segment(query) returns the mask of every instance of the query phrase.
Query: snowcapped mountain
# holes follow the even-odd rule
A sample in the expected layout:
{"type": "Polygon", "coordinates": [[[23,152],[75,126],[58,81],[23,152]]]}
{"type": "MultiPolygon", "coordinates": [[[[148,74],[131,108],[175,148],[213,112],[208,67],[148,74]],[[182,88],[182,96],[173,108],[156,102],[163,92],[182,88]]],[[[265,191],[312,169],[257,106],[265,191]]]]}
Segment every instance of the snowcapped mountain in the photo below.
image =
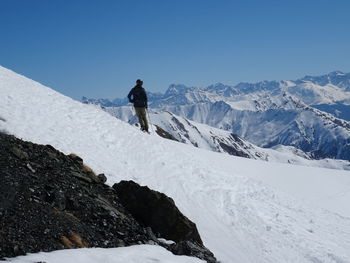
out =
{"type": "MultiPolygon", "coordinates": [[[[153,125],[155,125],[165,131],[178,141],[184,143],[192,145],[196,147],[237,156],[268,161],[296,164],[310,166],[329,168],[350,170],[350,162],[342,160],[326,159],[316,160],[312,154],[303,152],[303,151],[291,146],[287,146],[279,145],[269,149],[259,147],[241,138],[234,133],[203,124],[195,122],[179,116],[167,111],[157,111],[149,110],[149,116],[153,125]]],[[[105,107],[104,110],[116,117],[131,124],[139,123],[137,118],[133,112],[132,107],[126,106],[121,107],[105,107]]]]}
{"type": "Polygon", "coordinates": [[[323,112],[299,102],[295,101],[290,95],[285,97],[281,97],[278,104],[274,103],[278,100],[261,100],[256,102],[256,106],[259,110],[254,111],[250,110],[237,110],[227,103],[222,101],[213,103],[207,103],[179,106],[168,106],[163,108],[176,114],[198,122],[206,124],[236,133],[243,138],[261,147],[272,147],[280,144],[289,146],[293,146],[306,152],[310,152],[316,156],[322,158],[326,157],[339,159],[350,160],[350,123],[344,120],[337,118],[330,114],[323,112]]]}
{"type": "MultiPolygon", "coordinates": [[[[180,210],[196,223],[205,245],[212,250],[219,260],[224,263],[239,262],[243,263],[292,262],[304,263],[319,262],[350,262],[350,210],[348,206],[350,178],[348,171],[344,171],[265,162],[216,153],[142,133],[136,128],[113,117],[94,105],[88,105],[77,102],[31,80],[0,67],[0,130],[13,134],[20,138],[42,144],[50,144],[64,153],[76,153],[97,173],[105,173],[108,184],[130,179],[164,193],[173,198],[180,210]]],[[[159,262],[176,262],[173,255],[166,253],[160,248],[153,249],[137,246],[126,250],[108,250],[117,258],[125,254],[127,259],[129,254],[138,253],[144,258],[153,258],[159,262]]],[[[81,250],[72,252],[71,258],[73,253],[85,253],[81,250]]],[[[103,258],[99,251],[98,258],[103,258]]]]}
{"type": "Polygon", "coordinates": [[[128,98],[120,99],[117,98],[111,101],[108,99],[96,99],[88,98],[83,96],[82,98],[82,102],[88,104],[97,104],[109,107],[112,106],[120,106],[124,105],[128,103],[128,98]]]}
{"type": "Polygon", "coordinates": [[[281,144],[298,148],[305,152],[309,152],[319,158],[332,158],[350,160],[350,123],[345,120],[350,120],[350,73],[344,73],[337,71],[323,76],[313,77],[308,76],[295,81],[264,81],[256,83],[240,83],[235,86],[229,86],[219,83],[205,88],[187,87],[183,85],[171,85],[164,95],[150,96],[150,106],[159,110],[165,110],[193,121],[205,124],[237,134],[243,138],[261,147],[273,147],[281,144]]]}
{"type": "Polygon", "coordinates": [[[340,71],[335,71],[328,74],[320,76],[306,76],[303,78],[297,81],[298,82],[311,82],[321,86],[325,86],[330,84],[339,87],[345,91],[350,91],[350,73],[344,73],[340,71]]]}
{"type": "Polygon", "coordinates": [[[158,95],[155,99],[150,98],[151,104],[155,107],[162,105],[179,105],[209,102],[214,102],[220,100],[225,100],[235,102],[242,101],[250,99],[259,98],[264,95],[268,95],[272,97],[279,94],[288,93],[310,106],[324,104],[345,103],[349,104],[350,100],[350,73],[346,74],[338,71],[329,74],[317,77],[308,76],[294,81],[264,81],[256,83],[240,83],[235,86],[231,86],[218,83],[204,88],[188,87],[184,85],[170,85],[168,89],[162,96],[158,95]]]}
{"type": "Polygon", "coordinates": [[[284,94],[289,94],[304,103],[311,106],[341,104],[350,106],[350,73],[347,74],[338,72],[334,72],[327,75],[316,77],[307,76],[301,79],[294,81],[264,81],[256,83],[240,83],[235,86],[231,86],[218,83],[202,89],[191,87],[186,87],[183,85],[171,85],[162,98],[155,101],[151,100],[151,105],[158,107],[164,105],[184,105],[208,102],[224,101],[231,104],[235,109],[241,109],[260,110],[252,106],[249,101],[259,100],[268,97],[271,99],[276,96],[280,96],[284,94]],[[240,105],[246,104],[250,106],[241,108],[240,105]]]}
{"type": "MultiPolygon", "coordinates": [[[[164,94],[148,92],[150,105],[155,108],[165,105],[183,105],[223,101],[233,103],[238,110],[239,103],[255,100],[265,96],[272,97],[286,93],[292,95],[297,99],[310,106],[342,104],[350,106],[350,73],[343,73],[339,71],[335,71],[325,75],[319,76],[309,76],[293,81],[263,81],[255,83],[240,83],[234,86],[227,85],[219,83],[202,88],[190,87],[180,84],[171,84],[164,94]]],[[[115,99],[111,101],[107,99],[90,99],[83,96],[82,101],[89,103],[100,104],[104,106],[124,106],[128,104],[127,99],[115,99]]],[[[254,107],[249,109],[254,110],[254,107]]]]}

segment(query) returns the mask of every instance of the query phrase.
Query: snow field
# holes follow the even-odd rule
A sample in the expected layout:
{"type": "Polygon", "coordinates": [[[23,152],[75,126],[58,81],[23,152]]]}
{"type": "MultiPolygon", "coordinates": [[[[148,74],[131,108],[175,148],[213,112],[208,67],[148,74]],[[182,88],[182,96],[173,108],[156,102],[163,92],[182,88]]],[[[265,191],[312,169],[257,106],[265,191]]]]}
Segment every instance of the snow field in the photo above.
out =
{"type": "Polygon", "coordinates": [[[164,263],[204,263],[204,261],[192,257],[182,256],[176,256],[162,247],[149,245],[138,245],[129,247],[102,249],[104,248],[91,248],[60,250],[47,253],[43,252],[9,259],[5,262],[18,263],[49,262],[50,263],[94,263],[98,262],[109,263],[153,263],[157,262],[164,263]]]}
{"type": "MultiPolygon", "coordinates": [[[[20,138],[43,144],[50,144],[66,154],[75,153],[82,157],[85,163],[97,173],[105,173],[110,185],[121,180],[132,180],[164,193],[173,198],[176,204],[183,213],[196,223],[204,243],[222,263],[239,262],[267,262],[350,262],[350,208],[344,204],[349,198],[346,186],[350,186],[350,172],[271,163],[229,156],[204,150],[142,133],[136,128],[114,118],[97,107],[76,102],[52,90],[0,67],[0,119],[0,130],[4,130],[20,138]],[[340,206],[339,215],[330,211],[337,202],[340,206]]],[[[150,253],[155,257],[157,253],[153,249],[150,253]]]]}

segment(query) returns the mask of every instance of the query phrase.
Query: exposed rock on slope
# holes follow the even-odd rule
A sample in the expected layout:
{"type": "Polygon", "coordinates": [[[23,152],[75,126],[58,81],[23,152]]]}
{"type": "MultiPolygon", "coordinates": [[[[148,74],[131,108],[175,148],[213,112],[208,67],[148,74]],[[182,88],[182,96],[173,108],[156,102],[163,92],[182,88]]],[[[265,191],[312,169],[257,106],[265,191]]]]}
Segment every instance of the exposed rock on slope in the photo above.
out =
{"type": "MultiPolygon", "coordinates": [[[[48,251],[66,248],[91,247],[114,247],[149,243],[162,245],[177,254],[185,254],[201,257],[209,262],[217,262],[209,251],[199,244],[190,243],[189,247],[195,247],[189,252],[181,248],[181,244],[167,245],[160,243],[150,228],[137,221],[123,206],[115,190],[103,183],[107,180],[103,174],[95,175],[92,170],[83,164],[83,160],[74,154],[67,156],[48,145],[44,146],[22,141],[12,136],[0,133],[0,258],[16,256],[31,252],[48,251]],[[204,251],[212,257],[206,258],[202,257],[204,251]]],[[[189,241],[185,236],[181,240],[189,241]]]]}
{"type": "MultiPolygon", "coordinates": [[[[259,147],[243,139],[239,136],[231,132],[216,128],[203,124],[195,122],[166,111],[158,111],[150,110],[149,115],[153,125],[151,130],[155,130],[158,135],[167,138],[191,145],[195,147],[206,149],[218,152],[227,153],[231,155],[261,160],[287,163],[336,169],[341,169],[350,170],[350,162],[343,160],[327,159],[326,156],[322,155],[322,151],[305,152],[295,147],[278,145],[271,148],[273,149],[263,148],[259,147]]],[[[125,119],[125,116],[129,116],[130,107],[120,107],[120,109],[107,107],[103,110],[105,110],[114,116],[135,125],[139,124],[135,115],[125,119]]]]}
{"type": "Polygon", "coordinates": [[[129,212],[133,215],[136,220],[144,225],[152,228],[158,235],[177,242],[168,248],[175,254],[180,255],[194,256],[212,262],[216,262],[214,255],[207,249],[204,246],[195,224],[180,212],[171,198],[162,193],[150,189],[146,186],[141,186],[132,181],[121,181],[120,183],[112,185],[117,192],[121,202],[129,212]]]}
{"type": "Polygon", "coordinates": [[[202,245],[203,244],[196,227],[195,224],[182,214],[175,205],[173,200],[162,193],[151,190],[146,186],[140,186],[132,181],[122,181],[119,183],[114,185],[113,187],[117,192],[120,197],[120,200],[126,208],[138,221],[143,223],[144,225],[152,227],[153,230],[158,232],[165,238],[176,241],[190,240],[198,243],[202,245]]]}

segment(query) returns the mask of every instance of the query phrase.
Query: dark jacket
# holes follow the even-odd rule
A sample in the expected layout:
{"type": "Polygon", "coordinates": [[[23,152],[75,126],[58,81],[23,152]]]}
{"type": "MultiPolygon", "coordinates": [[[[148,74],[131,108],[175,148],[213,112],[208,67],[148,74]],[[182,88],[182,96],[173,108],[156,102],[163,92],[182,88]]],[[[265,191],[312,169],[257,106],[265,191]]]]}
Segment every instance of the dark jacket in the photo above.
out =
{"type": "Polygon", "coordinates": [[[134,107],[147,107],[147,96],[145,90],[142,86],[138,85],[137,85],[133,88],[132,88],[127,97],[128,97],[129,101],[130,102],[134,104],[134,107]]]}

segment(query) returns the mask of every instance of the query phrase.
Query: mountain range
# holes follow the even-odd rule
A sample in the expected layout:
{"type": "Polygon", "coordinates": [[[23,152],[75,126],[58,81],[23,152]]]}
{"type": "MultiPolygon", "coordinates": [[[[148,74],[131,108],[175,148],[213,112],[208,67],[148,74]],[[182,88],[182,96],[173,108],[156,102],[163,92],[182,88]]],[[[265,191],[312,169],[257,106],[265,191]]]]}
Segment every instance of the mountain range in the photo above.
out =
{"type": "MultiPolygon", "coordinates": [[[[224,85],[220,83],[203,88],[189,87],[182,85],[171,85],[164,94],[156,93],[149,93],[149,106],[156,111],[166,111],[195,122],[204,124],[236,134],[248,141],[260,147],[267,148],[276,147],[280,145],[291,146],[310,154],[315,158],[329,158],[350,160],[350,73],[344,73],[336,71],[325,75],[315,77],[309,76],[293,81],[264,81],[256,83],[240,83],[235,86],[224,85]]],[[[127,99],[117,99],[113,101],[105,100],[88,99],[84,97],[82,102],[98,104],[104,107],[119,107],[128,105],[127,99]]],[[[123,112],[114,109],[118,117],[123,119],[123,112]]]]}
{"type": "MultiPolygon", "coordinates": [[[[263,148],[255,145],[242,138],[236,134],[222,129],[215,128],[211,126],[189,120],[183,117],[178,116],[168,111],[160,110],[149,110],[148,115],[152,123],[152,130],[156,131],[160,136],[171,139],[200,148],[209,150],[252,159],[310,166],[338,169],[350,170],[350,161],[326,158],[320,159],[315,156],[311,153],[307,153],[292,146],[277,145],[271,148],[263,148]]],[[[130,106],[121,106],[119,107],[103,107],[103,110],[120,119],[133,125],[138,125],[138,120],[130,106]]]]}

